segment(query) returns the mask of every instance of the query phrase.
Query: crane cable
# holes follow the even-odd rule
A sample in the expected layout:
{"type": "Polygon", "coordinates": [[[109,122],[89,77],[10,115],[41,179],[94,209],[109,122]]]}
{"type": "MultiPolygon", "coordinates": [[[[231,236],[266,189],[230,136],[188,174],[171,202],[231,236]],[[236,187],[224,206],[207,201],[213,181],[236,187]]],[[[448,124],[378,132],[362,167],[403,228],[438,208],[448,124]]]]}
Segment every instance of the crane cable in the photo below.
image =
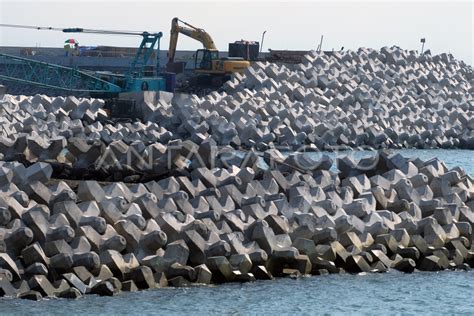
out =
{"type": "Polygon", "coordinates": [[[48,27],[36,26],[26,25],[8,24],[0,23],[0,27],[7,27],[16,28],[29,29],[42,30],[59,31],[67,33],[85,33],[96,34],[119,35],[138,35],[142,36],[148,34],[158,34],[162,32],[156,33],[143,32],[135,31],[111,30],[86,29],[82,28],[64,28],[48,27]]]}
{"type": "Polygon", "coordinates": [[[49,27],[34,26],[26,25],[8,24],[4,24],[2,23],[1,22],[0,27],[3,27],[20,28],[27,29],[46,30],[58,31],[62,31],[63,30],[59,28],[49,27]]]}

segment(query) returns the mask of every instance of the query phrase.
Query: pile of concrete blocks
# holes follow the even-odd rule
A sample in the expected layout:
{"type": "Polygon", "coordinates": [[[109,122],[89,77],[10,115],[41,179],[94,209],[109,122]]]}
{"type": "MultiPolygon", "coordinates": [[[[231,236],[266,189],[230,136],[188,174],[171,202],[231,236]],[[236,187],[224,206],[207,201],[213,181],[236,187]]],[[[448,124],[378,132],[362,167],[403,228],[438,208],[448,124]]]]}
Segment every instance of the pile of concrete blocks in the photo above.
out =
{"type": "Polygon", "coordinates": [[[209,111],[223,106],[227,109],[219,113],[233,122],[235,117],[244,122],[243,127],[253,126],[252,132],[271,133],[273,137],[267,136],[261,143],[294,146],[311,143],[322,149],[344,146],[352,147],[367,146],[378,148],[399,148],[403,147],[424,148],[474,148],[473,122],[474,112],[472,81],[473,77],[472,67],[446,54],[432,56],[428,54],[420,55],[416,52],[403,50],[397,47],[385,47],[380,50],[362,48],[356,51],[333,52],[329,54],[322,52],[310,52],[299,65],[282,65],[260,62],[256,63],[242,75],[238,74],[230,81],[225,84],[223,94],[205,97],[201,104],[213,103],[214,107],[209,107],[209,111]],[[293,137],[287,138],[290,131],[293,137]]]}
{"type": "MultiPolygon", "coordinates": [[[[0,94],[0,152],[4,159],[29,163],[58,161],[75,169],[87,170],[107,160],[109,166],[136,156],[147,162],[155,160],[178,141],[189,141],[198,144],[210,139],[218,145],[238,148],[264,150],[275,147],[296,150],[308,147],[312,150],[337,150],[349,148],[459,148],[474,149],[474,115],[472,67],[445,54],[433,56],[400,49],[384,47],[380,50],[362,48],[357,51],[334,52],[330,54],[310,52],[299,65],[285,65],[256,62],[242,74],[237,74],[218,92],[213,92],[203,97],[192,95],[159,93],[159,97],[144,98],[141,105],[142,117],[132,122],[113,122],[104,108],[104,100],[72,97],[20,96],[0,94]]],[[[137,164],[127,164],[135,172],[149,172],[154,170],[142,161],[137,164]]]]}
{"type": "MultiPolygon", "coordinates": [[[[384,272],[393,269],[409,273],[416,270],[435,271],[447,269],[468,269],[474,265],[474,255],[472,227],[474,220],[474,183],[472,177],[459,168],[449,170],[443,162],[436,159],[424,161],[381,152],[372,157],[356,161],[349,157],[337,159],[338,172],[331,171],[332,161],[326,156],[315,162],[304,154],[294,154],[285,158],[277,149],[265,151],[264,158],[270,167],[262,168],[255,159],[226,160],[213,167],[196,164],[196,156],[186,168],[176,168],[174,175],[142,183],[109,182],[60,180],[52,178],[53,168],[49,163],[37,162],[27,167],[18,162],[0,162],[0,287],[2,296],[36,299],[47,297],[77,298],[85,294],[114,295],[122,291],[132,291],[170,286],[186,286],[272,279],[276,277],[337,273],[384,272]]],[[[194,144],[198,151],[205,151],[206,144],[194,144]]]]}

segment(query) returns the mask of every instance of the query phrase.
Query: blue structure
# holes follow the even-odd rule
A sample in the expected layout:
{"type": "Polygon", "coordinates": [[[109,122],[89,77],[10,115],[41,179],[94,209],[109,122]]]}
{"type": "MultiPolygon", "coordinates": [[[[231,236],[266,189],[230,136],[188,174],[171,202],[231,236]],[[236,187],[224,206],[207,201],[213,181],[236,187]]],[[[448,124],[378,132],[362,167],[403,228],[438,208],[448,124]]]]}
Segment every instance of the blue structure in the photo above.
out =
{"type": "MultiPolygon", "coordinates": [[[[154,91],[164,91],[167,87],[173,87],[174,83],[167,83],[165,77],[159,75],[159,42],[163,33],[103,31],[78,28],[63,29],[67,33],[77,32],[107,34],[142,35],[142,40],[128,69],[124,74],[116,74],[109,72],[89,72],[59,65],[6,54],[0,54],[3,66],[0,75],[0,79],[17,81],[21,83],[71,91],[95,93],[93,95],[114,96],[121,92],[154,91]],[[155,63],[150,59],[156,47],[157,51],[155,63]],[[146,68],[156,68],[155,73],[148,72],[146,68]]],[[[166,76],[171,81],[174,76],[166,76]]]]}

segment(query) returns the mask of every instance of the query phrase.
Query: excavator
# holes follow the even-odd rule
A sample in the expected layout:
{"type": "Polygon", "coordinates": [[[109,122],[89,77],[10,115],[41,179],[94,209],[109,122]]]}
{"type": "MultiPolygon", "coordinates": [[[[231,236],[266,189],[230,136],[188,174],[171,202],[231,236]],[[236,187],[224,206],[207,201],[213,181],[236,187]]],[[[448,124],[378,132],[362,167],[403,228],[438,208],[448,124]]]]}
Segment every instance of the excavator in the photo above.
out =
{"type": "Polygon", "coordinates": [[[196,27],[175,17],[172,20],[168,57],[167,70],[176,72],[176,63],[174,62],[179,34],[183,34],[202,43],[204,49],[198,49],[194,55],[194,71],[195,75],[191,79],[191,85],[196,85],[202,87],[216,88],[221,86],[224,82],[230,79],[231,74],[238,72],[243,72],[246,68],[250,66],[250,62],[239,57],[234,57],[220,58],[218,50],[211,36],[204,29],[196,27]]]}

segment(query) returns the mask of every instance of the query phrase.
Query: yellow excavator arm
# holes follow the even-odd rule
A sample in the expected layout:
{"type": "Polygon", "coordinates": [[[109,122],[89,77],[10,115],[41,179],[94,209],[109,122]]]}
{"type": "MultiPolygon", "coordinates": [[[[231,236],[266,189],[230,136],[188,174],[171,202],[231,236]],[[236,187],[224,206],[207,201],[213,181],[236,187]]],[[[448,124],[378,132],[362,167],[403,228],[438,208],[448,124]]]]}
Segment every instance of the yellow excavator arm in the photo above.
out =
{"type": "Polygon", "coordinates": [[[202,43],[204,48],[210,50],[218,50],[212,38],[204,29],[198,28],[187,23],[175,17],[172,21],[171,31],[170,38],[170,44],[168,52],[168,65],[174,62],[178,39],[179,33],[186,35],[202,43]],[[185,25],[183,26],[179,25],[179,21],[185,25]]]}

